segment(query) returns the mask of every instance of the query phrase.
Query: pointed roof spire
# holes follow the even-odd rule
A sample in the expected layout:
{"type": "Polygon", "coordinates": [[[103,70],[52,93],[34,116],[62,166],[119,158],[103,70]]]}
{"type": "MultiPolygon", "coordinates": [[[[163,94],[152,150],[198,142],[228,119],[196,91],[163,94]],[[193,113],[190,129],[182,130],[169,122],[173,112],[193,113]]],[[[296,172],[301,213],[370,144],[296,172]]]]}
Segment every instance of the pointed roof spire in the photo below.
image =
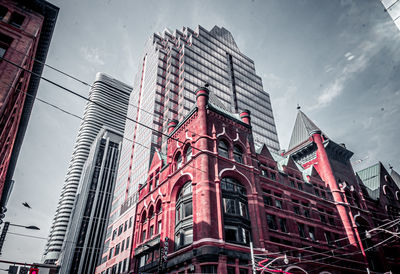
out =
{"type": "Polygon", "coordinates": [[[300,110],[300,106],[299,105],[297,106],[298,112],[297,117],[295,123],[292,133],[288,149],[288,151],[299,145],[307,140],[311,134],[317,131],[321,132],[321,130],[316,126],[314,122],[310,119],[300,110]]]}

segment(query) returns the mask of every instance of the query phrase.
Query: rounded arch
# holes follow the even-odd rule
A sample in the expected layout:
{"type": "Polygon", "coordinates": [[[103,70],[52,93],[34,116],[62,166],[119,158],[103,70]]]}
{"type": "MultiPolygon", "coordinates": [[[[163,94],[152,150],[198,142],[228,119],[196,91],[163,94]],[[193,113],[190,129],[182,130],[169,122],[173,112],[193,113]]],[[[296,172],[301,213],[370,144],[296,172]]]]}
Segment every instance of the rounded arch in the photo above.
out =
{"type": "Polygon", "coordinates": [[[290,271],[291,273],[295,273],[301,271],[300,273],[304,273],[308,274],[308,272],[302,268],[298,266],[292,265],[294,266],[290,266],[285,269],[285,272],[289,272],[290,271]],[[292,272],[296,270],[298,270],[300,271],[292,272]]]}
{"type": "Polygon", "coordinates": [[[148,218],[150,219],[154,217],[154,207],[155,206],[151,205],[148,212],[148,218]]]}
{"type": "Polygon", "coordinates": [[[189,181],[192,181],[192,177],[191,174],[187,173],[183,173],[177,180],[171,190],[169,197],[169,201],[174,202],[176,201],[177,197],[178,194],[183,185],[189,181]]]}
{"type": "Polygon", "coordinates": [[[385,184],[382,189],[383,189],[384,196],[385,195],[387,195],[387,190],[388,186],[385,184]]]}
{"type": "Polygon", "coordinates": [[[160,197],[156,202],[155,205],[156,203],[156,211],[155,209],[156,214],[160,214],[158,213],[162,212],[162,202],[160,197]]]}
{"type": "Polygon", "coordinates": [[[146,210],[143,210],[141,214],[141,218],[140,219],[141,223],[147,222],[146,221],[147,214],[146,210]]]}
{"type": "Polygon", "coordinates": [[[255,191],[254,187],[246,176],[242,173],[236,169],[236,166],[233,166],[233,168],[226,168],[221,170],[219,174],[219,178],[220,182],[224,177],[230,177],[235,179],[242,183],[246,189],[248,194],[254,193],[255,191]]]}
{"type": "Polygon", "coordinates": [[[182,165],[183,161],[182,154],[180,150],[177,150],[173,159],[174,159],[173,166],[175,167],[174,170],[175,171],[179,169],[182,165]]]}
{"type": "Polygon", "coordinates": [[[354,216],[354,220],[357,226],[360,227],[364,227],[369,228],[370,226],[369,222],[363,217],[359,214],[358,214],[354,216]]]}
{"type": "Polygon", "coordinates": [[[183,150],[183,154],[185,159],[185,163],[190,161],[192,159],[192,155],[193,151],[192,147],[190,143],[186,144],[183,150]]]}

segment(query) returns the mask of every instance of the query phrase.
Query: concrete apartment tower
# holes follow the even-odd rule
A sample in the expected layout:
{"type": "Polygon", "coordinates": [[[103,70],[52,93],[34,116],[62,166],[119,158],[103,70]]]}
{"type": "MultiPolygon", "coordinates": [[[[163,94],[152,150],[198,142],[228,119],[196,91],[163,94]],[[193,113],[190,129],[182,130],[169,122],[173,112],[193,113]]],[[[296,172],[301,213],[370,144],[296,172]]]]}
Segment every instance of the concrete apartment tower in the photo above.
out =
{"type": "Polygon", "coordinates": [[[108,229],[100,265],[95,272],[100,273],[111,266],[117,264],[117,271],[125,271],[128,266],[131,247],[132,223],[134,216],[138,187],[146,183],[150,163],[157,150],[165,151],[168,121],[173,120],[180,120],[187,115],[191,108],[195,105],[196,97],[194,92],[196,88],[207,83],[212,91],[220,108],[237,113],[244,109],[250,110],[253,118],[252,122],[254,141],[256,145],[266,144],[270,150],[276,152],[280,149],[269,94],[263,89],[261,77],[256,74],[254,62],[242,53],[237,46],[231,33],[224,28],[216,26],[209,31],[200,26],[194,30],[185,27],[181,30],[171,31],[167,29],[162,33],[154,33],[147,42],[139,66],[130,100],[128,116],[131,120],[127,120],[124,135],[125,139],[133,140],[134,142],[123,141],[121,157],[108,229]],[[126,248],[120,248],[123,242],[126,248]]]}
{"type": "Polygon", "coordinates": [[[78,134],[76,142],[59,201],[43,257],[43,261],[50,264],[58,262],[62,246],[65,240],[72,213],[74,208],[79,184],[82,179],[84,166],[88,159],[92,145],[93,145],[99,133],[103,127],[109,128],[114,132],[121,135],[123,134],[130,93],[133,88],[103,73],[98,73],[89,94],[89,100],[86,106],[83,119],[78,134]]]}

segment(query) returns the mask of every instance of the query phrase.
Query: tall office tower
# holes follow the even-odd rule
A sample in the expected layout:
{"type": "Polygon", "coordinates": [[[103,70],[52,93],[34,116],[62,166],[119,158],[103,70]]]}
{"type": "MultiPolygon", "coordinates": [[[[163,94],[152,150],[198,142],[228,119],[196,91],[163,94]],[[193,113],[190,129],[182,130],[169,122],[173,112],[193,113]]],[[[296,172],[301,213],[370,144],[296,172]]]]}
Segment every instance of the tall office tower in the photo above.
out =
{"type": "Polygon", "coordinates": [[[103,73],[98,73],[89,94],[90,101],[86,104],[83,120],[81,124],[67,174],[51,229],[48,241],[43,257],[44,263],[54,263],[59,259],[61,248],[65,238],[67,229],[75,202],[77,192],[82,173],[83,167],[88,158],[90,149],[98,134],[102,127],[108,127],[122,134],[124,127],[129,98],[129,94],[133,88],[103,73]]]}
{"type": "Polygon", "coordinates": [[[102,128],[95,140],[90,151],[89,156],[85,164],[78,190],[75,206],[73,210],[66,237],[69,241],[65,241],[62,248],[60,259],[61,268],[60,273],[64,274],[71,273],[94,273],[103,243],[110,211],[121,145],[122,145],[122,133],[106,128],[102,128]]]}
{"type": "Polygon", "coordinates": [[[134,121],[127,121],[124,134],[127,139],[133,139],[133,144],[124,141],[110,219],[109,235],[114,235],[113,231],[118,231],[118,236],[107,238],[102,257],[102,262],[97,271],[101,272],[116,261],[123,270],[129,255],[130,247],[115,258],[110,252],[116,252],[114,248],[117,244],[127,240],[132,232],[131,228],[119,234],[119,228],[129,221],[135,212],[136,194],[139,185],[145,184],[149,165],[156,149],[164,150],[168,120],[175,119],[181,120],[189,111],[195,102],[194,90],[207,82],[221,103],[220,107],[229,111],[238,112],[244,109],[250,110],[253,118],[253,132],[256,145],[266,144],[272,151],[279,151],[279,145],[269,94],[264,91],[261,78],[256,74],[254,62],[240,51],[235,42],[232,35],[227,29],[216,26],[209,31],[198,25],[196,30],[186,28],[174,32],[166,30],[162,33],[153,34],[146,44],[134,83],[134,88],[131,96],[128,116],[134,121]]]}
{"type": "Polygon", "coordinates": [[[13,183],[13,176],[19,154],[39,84],[43,68],[47,55],[58,14],[59,8],[43,0],[0,0],[0,209],[4,211],[13,183]],[[30,69],[34,74],[28,73],[30,69]]]}

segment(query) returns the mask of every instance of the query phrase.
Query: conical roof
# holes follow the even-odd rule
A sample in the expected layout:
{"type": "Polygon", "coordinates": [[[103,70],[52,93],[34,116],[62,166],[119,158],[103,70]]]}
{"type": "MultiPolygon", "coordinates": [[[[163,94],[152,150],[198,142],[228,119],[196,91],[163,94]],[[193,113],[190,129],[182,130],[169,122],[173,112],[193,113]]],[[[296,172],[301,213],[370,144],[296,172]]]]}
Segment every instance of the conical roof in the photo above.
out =
{"type": "Polygon", "coordinates": [[[294,127],[292,133],[288,149],[288,151],[299,145],[305,141],[309,138],[311,132],[316,131],[321,131],[315,124],[312,120],[310,120],[299,108],[298,112],[294,127]]]}

